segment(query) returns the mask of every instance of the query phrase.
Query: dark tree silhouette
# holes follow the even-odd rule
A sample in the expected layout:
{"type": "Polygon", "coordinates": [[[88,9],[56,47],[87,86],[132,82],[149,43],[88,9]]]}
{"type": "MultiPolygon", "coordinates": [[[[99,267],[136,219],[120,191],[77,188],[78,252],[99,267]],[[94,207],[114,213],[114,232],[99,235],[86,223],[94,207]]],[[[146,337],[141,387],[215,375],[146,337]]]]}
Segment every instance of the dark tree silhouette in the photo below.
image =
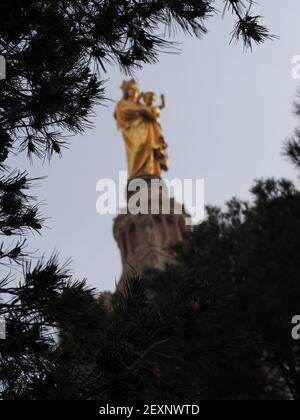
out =
{"type": "Polygon", "coordinates": [[[235,199],[228,203],[227,212],[216,208],[208,209],[208,219],[190,235],[179,249],[179,266],[171,271],[152,281],[154,289],[160,284],[165,286],[163,296],[169,298],[167,287],[177,283],[176,278],[180,277],[179,287],[175,285],[175,293],[179,295],[178,305],[188,303],[184,297],[187,289],[187,296],[196,311],[192,339],[188,344],[188,348],[194,356],[190,361],[191,379],[204,387],[204,395],[208,398],[238,398],[275,398],[290,398],[299,399],[299,369],[299,341],[294,341],[291,334],[293,317],[299,313],[300,290],[299,285],[299,259],[298,255],[300,226],[298,214],[300,209],[300,193],[292,183],[286,180],[270,180],[258,181],[252,190],[255,199],[253,204],[241,202],[235,199]]]}

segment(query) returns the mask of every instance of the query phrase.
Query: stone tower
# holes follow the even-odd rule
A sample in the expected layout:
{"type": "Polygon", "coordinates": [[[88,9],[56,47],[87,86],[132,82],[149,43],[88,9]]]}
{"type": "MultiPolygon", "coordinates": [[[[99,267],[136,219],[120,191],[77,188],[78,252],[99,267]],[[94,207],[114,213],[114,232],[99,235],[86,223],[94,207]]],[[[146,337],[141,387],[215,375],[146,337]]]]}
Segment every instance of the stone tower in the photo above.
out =
{"type": "MultiPolygon", "coordinates": [[[[149,268],[164,270],[165,266],[174,262],[169,246],[182,241],[184,233],[189,227],[185,221],[190,217],[185,211],[184,207],[168,196],[166,191],[161,189],[154,199],[152,194],[153,190],[151,183],[154,177],[145,176],[141,177],[147,184],[146,188],[148,195],[148,214],[131,214],[128,208],[128,214],[121,214],[114,220],[114,236],[121,253],[123,268],[122,279],[127,273],[133,269],[140,273],[149,268]],[[170,209],[166,214],[164,208],[170,209]],[[154,215],[150,210],[155,208],[154,215]],[[155,204],[152,200],[156,200],[155,204]],[[165,208],[162,204],[166,204],[165,208]]],[[[127,203],[130,199],[132,194],[127,191],[127,203]]]]}

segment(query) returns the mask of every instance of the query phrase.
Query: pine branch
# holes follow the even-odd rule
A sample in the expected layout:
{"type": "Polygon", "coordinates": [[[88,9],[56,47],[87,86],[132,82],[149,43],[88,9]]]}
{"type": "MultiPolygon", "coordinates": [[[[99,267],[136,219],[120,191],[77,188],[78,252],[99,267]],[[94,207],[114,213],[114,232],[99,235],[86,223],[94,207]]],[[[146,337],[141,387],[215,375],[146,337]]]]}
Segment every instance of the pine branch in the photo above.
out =
{"type": "Polygon", "coordinates": [[[224,0],[225,5],[224,10],[229,10],[236,15],[237,19],[234,30],[232,34],[231,42],[234,40],[238,41],[242,39],[245,49],[249,49],[252,50],[253,46],[253,42],[257,44],[263,43],[267,40],[277,39],[278,37],[274,35],[270,34],[269,30],[258,22],[262,19],[262,16],[257,15],[253,15],[251,11],[253,6],[254,2],[253,0],[224,0]]]}

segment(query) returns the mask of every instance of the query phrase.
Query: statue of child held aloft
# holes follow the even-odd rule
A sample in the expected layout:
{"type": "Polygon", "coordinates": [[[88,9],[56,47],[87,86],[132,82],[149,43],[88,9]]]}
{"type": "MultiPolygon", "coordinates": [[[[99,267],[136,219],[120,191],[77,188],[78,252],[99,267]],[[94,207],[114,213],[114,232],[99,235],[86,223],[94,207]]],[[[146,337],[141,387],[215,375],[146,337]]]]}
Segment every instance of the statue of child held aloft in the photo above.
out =
{"type": "Polygon", "coordinates": [[[165,96],[161,94],[161,104],[157,106],[155,103],[157,100],[156,94],[152,92],[140,93],[140,101],[142,98],[144,105],[148,107],[151,111],[155,118],[156,124],[156,128],[158,131],[158,136],[154,136],[156,142],[152,145],[156,158],[160,161],[161,170],[168,171],[169,167],[169,160],[167,152],[168,145],[166,142],[162,133],[162,128],[160,122],[160,118],[161,112],[166,106],[165,100],[165,96]]]}

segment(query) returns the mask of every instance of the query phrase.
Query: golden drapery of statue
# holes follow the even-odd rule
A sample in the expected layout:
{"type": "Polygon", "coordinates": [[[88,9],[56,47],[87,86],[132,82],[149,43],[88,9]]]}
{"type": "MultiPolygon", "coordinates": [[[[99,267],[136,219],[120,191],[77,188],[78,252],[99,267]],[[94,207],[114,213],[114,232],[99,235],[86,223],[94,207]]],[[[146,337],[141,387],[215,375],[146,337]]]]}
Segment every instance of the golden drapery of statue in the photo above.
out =
{"type": "Polygon", "coordinates": [[[122,87],[123,93],[123,97],[117,105],[115,112],[118,127],[121,131],[125,142],[128,165],[129,179],[147,175],[160,177],[162,171],[168,171],[168,164],[167,145],[162,134],[162,129],[160,123],[160,114],[165,105],[165,99],[162,94],[160,106],[155,105],[156,99],[156,95],[152,92],[140,93],[137,82],[133,80],[128,81],[124,81],[122,87]]]}

